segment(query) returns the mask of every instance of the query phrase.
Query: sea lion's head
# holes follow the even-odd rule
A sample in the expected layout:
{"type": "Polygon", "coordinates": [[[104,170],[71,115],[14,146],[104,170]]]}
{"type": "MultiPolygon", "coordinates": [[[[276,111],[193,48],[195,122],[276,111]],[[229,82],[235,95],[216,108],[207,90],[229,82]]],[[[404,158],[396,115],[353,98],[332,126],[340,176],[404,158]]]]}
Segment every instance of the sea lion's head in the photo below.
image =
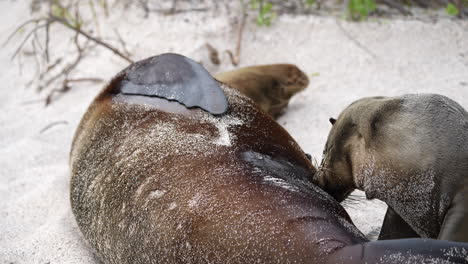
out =
{"type": "Polygon", "coordinates": [[[290,64],[284,64],[284,70],[287,74],[277,75],[282,77],[280,81],[284,87],[281,92],[285,99],[290,99],[294,95],[299,92],[305,89],[309,84],[309,79],[305,73],[299,69],[296,65],[290,64]]]}
{"type": "Polygon", "coordinates": [[[305,89],[309,83],[309,77],[294,64],[271,64],[269,65],[260,65],[241,68],[231,71],[220,73],[215,76],[217,80],[226,84],[238,90],[251,99],[264,111],[268,113],[275,118],[279,117],[290,101],[291,97],[305,89]]]}
{"type": "Polygon", "coordinates": [[[356,187],[353,178],[353,155],[352,157],[353,151],[362,141],[362,137],[357,130],[357,124],[344,113],[337,118],[339,119],[330,118],[330,123],[333,124],[324,149],[321,163],[318,172],[314,178],[314,182],[339,202],[343,201],[356,187]]]}
{"type": "Polygon", "coordinates": [[[304,90],[309,84],[309,77],[295,65],[291,64],[277,64],[264,67],[270,71],[271,78],[266,78],[272,83],[265,83],[263,90],[263,96],[267,99],[268,107],[265,107],[272,116],[276,118],[280,116],[287,105],[292,96],[304,90]]]}
{"type": "MultiPolygon", "coordinates": [[[[342,112],[337,119],[329,118],[332,125],[323,153],[323,158],[319,169],[313,181],[332,196],[339,202],[343,201],[355,188],[363,190],[363,174],[370,161],[374,159],[373,151],[377,144],[382,144],[384,129],[380,129],[385,120],[393,113],[400,103],[397,99],[382,97],[370,97],[355,101],[342,112]]],[[[373,175],[365,175],[370,177],[373,175]]]]}

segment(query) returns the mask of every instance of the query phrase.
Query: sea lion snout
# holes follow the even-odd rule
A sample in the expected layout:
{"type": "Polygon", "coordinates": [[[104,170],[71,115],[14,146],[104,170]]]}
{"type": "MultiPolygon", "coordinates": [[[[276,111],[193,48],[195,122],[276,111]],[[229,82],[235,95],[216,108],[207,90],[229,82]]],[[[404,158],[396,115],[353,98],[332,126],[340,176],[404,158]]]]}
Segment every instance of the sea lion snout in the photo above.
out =
{"type": "Polygon", "coordinates": [[[329,167],[329,164],[324,158],[317,172],[313,178],[313,183],[321,188],[339,202],[344,201],[355,188],[352,184],[346,181],[346,177],[342,177],[338,175],[333,168],[329,167]]]}
{"type": "Polygon", "coordinates": [[[319,169],[315,174],[312,179],[313,183],[323,189],[324,189],[325,184],[324,183],[324,179],[323,172],[319,167],[319,169]]]}
{"type": "Polygon", "coordinates": [[[277,76],[281,88],[277,96],[283,100],[288,100],[294,95],[304,90],[308,87],[309,83],[309,79],[305,73],[299,69],[296,65],[290,64],[286,64],[282,66],[286,69],[287,73],[283,78],[278,78],[282,75],[277,76]]]}
{"type": "Polygon", "coordinates": [[[357,153],[351,153],[351,147],[358,148],[363,143],[355,138],[355,127],[351,125],[345,125],[348,127],[352,127],[352,130],[347,133],[339,133],[339,128],[334,125],[327,141],[324,150],[322,160],[319,167],[318,172],[315,178],[315,183],[339,202],[344,200],[357,188],[354,178],[354,172],[353,165],[361,164],[361,158],[353,158],[352,156],[357,153]]]}

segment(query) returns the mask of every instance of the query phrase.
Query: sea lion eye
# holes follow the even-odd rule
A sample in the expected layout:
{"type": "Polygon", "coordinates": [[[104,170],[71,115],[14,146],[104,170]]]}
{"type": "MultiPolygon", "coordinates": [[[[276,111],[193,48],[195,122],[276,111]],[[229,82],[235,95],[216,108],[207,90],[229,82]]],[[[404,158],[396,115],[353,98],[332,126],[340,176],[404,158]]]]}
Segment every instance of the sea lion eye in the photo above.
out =
{"type": "Polygon", "coordinates": [[[332,118],[329,118],[329,122],[333,125],[335,124],[336,120],[337,119],[332,118]]]}

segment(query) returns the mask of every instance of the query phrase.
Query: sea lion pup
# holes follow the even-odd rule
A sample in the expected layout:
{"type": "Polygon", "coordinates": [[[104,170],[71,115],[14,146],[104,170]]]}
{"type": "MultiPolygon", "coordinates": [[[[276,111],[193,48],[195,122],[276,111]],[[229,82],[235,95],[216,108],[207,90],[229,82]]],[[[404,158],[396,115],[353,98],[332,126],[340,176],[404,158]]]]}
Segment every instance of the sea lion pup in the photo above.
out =
{"type": "Polygon", "coordinates": [[[199,65],[187,58],[174,54],[162,54],[133,64],[116,76],[94,101],[81,121],[72,144],[71,159],[71,206],[80,230],[104,263],[134,264],[151,263],[321,263],[389,263],[410,260],[440,260],[463,263],[468,256],[468,244],[423,240],[405,240],[394,242],[367,242],[338,203],[310,181],[315,171],[297,144],[284,129],[243,95],[223,84],[217,82],[199,65]]]}
{"type": "Polygon", "coordinates": [[[258,104],[261,109],[268,113],[274,118],[279,117],[284,109],[288,104],[291,97],[297,93],[303,90],[308,86],[309,82],[308,76],[296,66],[292,64],[274,64],[270,65],[266,65],[246,67],[214,75],[216,79],[227,84],[231,87],[235,88],[258,104]]]}
{"type": "Polygon", "coordinates": [[[368,199],[376,198],[386,202],[389,206],[380,237],[385,239],[418,236],[468,242],[468,143],[468,113],[458,104],[445,96],[433,94],[411,94],[398,97],[374,97],[361,99],[348,106],[339,116],[337,120],[330,119],[333,125],[326,143],[320,172],[316,176],[315,181],[338,201],[342,201],[356,188],[365,192],[368,199]]]}

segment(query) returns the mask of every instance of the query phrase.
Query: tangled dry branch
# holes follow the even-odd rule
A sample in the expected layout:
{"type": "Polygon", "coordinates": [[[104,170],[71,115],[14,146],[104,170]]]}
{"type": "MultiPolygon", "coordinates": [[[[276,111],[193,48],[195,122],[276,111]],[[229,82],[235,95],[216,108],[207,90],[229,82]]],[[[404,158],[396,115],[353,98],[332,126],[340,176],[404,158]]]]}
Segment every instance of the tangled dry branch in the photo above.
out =
{"type": "MultiPolygon", "coordinates": [[[[75,9],[75,16],[71,18],[59,12],[59,15],[53,12],[53,8],[69,12],[68,8],[61,6],[57,1],[50,5],[49,12],[44,16],[26,21],[18,26],[7,38],[3,46],[7,45],[10,41],[22,31],[29,28],[29,29],[13,53],[11,59],[16,59],[20,53],[28,54],[34,57],[36,67],[36,74],[28,84],[38,83],[37,90],[40,91],[47,89],[48,93],[44,99],[45,105],[49,105],[57,97],[71,89],[71,84],[81,82],[102,82],[102,79],[90,77],[84,78],[72,78],[70,77],[85,57],[94,47],[98,46],[108,50],[129,63],[134,63],[128,52],[122,51],[89,32],[83,29],[81,24],[77,22],[80,15],[78,9],[75,9]],[[74,33],[72,38],[76,53],[75,58],[70,62],[66,63],[65,58],[60,57],[51,62],[51,48],[50,50],[51,28],[55,25],[59,25],[63,26],[74,33]],[[26,51],[25,47],[29,43],[33,51],[26,51]],[[41,40],[40,36],[44,37],[41,40]]],[[[119,34],[118,38],[125,50],[125,43],[119,34]]]]}

